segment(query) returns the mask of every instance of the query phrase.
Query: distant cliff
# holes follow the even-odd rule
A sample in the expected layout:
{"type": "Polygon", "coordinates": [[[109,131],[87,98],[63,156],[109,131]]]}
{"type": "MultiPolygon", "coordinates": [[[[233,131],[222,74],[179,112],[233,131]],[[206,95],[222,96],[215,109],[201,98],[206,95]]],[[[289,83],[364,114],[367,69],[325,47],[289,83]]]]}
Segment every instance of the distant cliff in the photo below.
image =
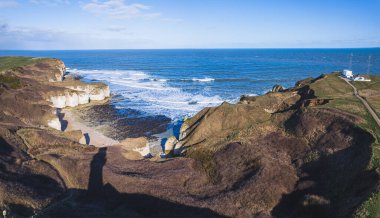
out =
{"type": "Polygon", "coordinates": [[[110,96],[110,91],[108,86],[101,83],[93,84],[89,84],[76,80],[71,77],[65,78],[66,69],[64,63],[60,60],[48,58],[7,57],[0,57],[0,62],[4,69],[0,72],[1,78],[0,82],[1,86],[1,98],[2,102],[1,109],[1,115],[3,119],[22,126],[32,126],[36,127],[47,126],[60,130],[62,129],[56,108],[73,107],[88,103],[92,100],[102,100],[110,96]],[[9,66],[7,69],[3,66],[9,66]]]}
{"type": "MultiPolygon", "coordinates": [[[[224,103],[217,107],[203,109],[196,115],[184,121],[178,135],[169,138],[165,151],[167,158],[142,159],[129,151],[129,145],[143,148],[146,143],[142,138],[125,140],[123,145],[99,148],[79,143],[84,134],[80,131],[61,132],[60,108],[76,106],[108,97],[110,93],[108,86],[102,83],[88,84],[66,75],[64,64],[59,60],[47,58],[0,57],[0,189],[0,208],[8,208],[14,215],[25,217],[36,215],[51,217],[282,217],[364,217],[376,214],[379,196],[380,153],[379,148],[380,128],[375,124],[362,104],[353,95],[351,87],[338,77],[336,73],[299,81],[296,86],[288,89],[278,86],[263,96],[243,96],[238,104],[224,103]]],[[[377,109],[378,83],[359,87],[377,109]]],[[[379,77],[372,77],[372,81],[380,81],[379,77]]]]}

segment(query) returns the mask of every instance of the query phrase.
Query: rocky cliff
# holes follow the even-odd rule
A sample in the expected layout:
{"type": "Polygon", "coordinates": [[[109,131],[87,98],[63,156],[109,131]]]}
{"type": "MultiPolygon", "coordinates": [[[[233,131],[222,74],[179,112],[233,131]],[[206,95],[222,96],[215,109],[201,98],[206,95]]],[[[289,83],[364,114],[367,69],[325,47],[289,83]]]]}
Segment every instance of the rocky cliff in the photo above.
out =
{"type": "MultiPolygon", "coordinates": [[[[52,59],[28,59],[14,67],[9,67],[0,73],[0,109],[0,208],[8,207],[13,214],[21,217],[35,215],[43,217],[349,217],[375,214],[379,189],[379,141],[380,131],[359,101],[353,96],[351,88],[335,74],[328,74],[315,79],[300,81],[294,88],[284,89],[278,85],[266,95],[254,97],[243,97],[238,104],[224,103],[217,107],[204,109],[193,117],[185,120],[180,130],[180,135],[171,137],[165,148],[166,158],[143,159],[138,154],[145,154],[146,141],[141,139],[127,139],[119,146],[99,148],[78,143],[82,135],[81,131],[61,132],[47,126],[59,127],[59,118],[56,114],[57,108],[70,107],[109,96],[109,89],[102,84],[85,84],[79,81],[60,79],[62,75],[58,69],[64,69],[62,62],[52,59]]],[[[6,65],[11,65],[8,58],[6,65]]]]}
{"type": "MultiPolygon", "coordinates": [[[[7,68],[1,71],[2,81],[1,97],[2,103],[1,110],[1,116],[3,120],[9,120],[16,124],[37,127],[47,126],[59,130],[63,129],[57,113],[57,108],[74,107],[80,104],[84,104],[88,103],[92,100],[102,100],[110,96],[110,91],[108,86],[102,83],[92,84],[84,83],[78,80],[64,80],[65,70],[65,66],[63,62],[57,59],[41,58],[23,58],[21,63],[28,63],[24,65],[17,62],[16,66],[7,68]],[[9,85],[11,80],[18,85],[13,87],[9,85]]],[[[3,65],[12,64],[12,59],[1,58],[3,65]]]]}

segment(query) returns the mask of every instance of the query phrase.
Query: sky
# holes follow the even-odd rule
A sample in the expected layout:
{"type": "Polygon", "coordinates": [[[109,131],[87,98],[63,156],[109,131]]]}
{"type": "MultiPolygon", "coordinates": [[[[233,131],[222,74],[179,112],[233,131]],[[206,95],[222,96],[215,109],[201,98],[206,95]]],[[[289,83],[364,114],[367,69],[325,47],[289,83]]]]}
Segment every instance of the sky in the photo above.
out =
{"type": "Polygon", "coordinates": [[[0,0],[0,49],[43,50],[102,49],[140,49],[181,48],[337,48],[380,47],[380,0],[197,0],[79,0],[0,0]]]}

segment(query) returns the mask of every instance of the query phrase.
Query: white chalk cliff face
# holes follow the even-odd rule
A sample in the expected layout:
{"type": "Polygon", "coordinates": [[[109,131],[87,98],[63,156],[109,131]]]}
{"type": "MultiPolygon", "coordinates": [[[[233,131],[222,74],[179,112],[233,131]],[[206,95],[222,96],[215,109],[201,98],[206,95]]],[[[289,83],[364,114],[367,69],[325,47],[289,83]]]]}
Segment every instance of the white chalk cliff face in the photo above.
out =
{"type": "MultiPolygon", "coordinates": [[[[49,96],[47,100],[52,103],[51,106],[55,108],[75,107],[79,105],[86,104],[94,100],[103,100],[110,96],[110,90],[108,86],[104,84],[100,83],[96,84],[89,84],[79,81],[72,81],[64,82],[64,75],[66,71],[65,64],[61,61],[55,59],[56,67],[50,72],[54,74],[54,79],[49,79],[49,81],[62,88],[64,88],[62,91],[54,92],[48,95],[49,96]]],[[[59,119],[56,114],[55,117],[49,120],[48,121],[47,125],[52,128],[59,130],[61,130],[61,124],[59,119]]]]}
{"type": "Polygon", "coordinates": [[[84,87],[67,87],[71,90],[64,93],[51,96],[49,100],[52,104],[52,106],[56,108],[73,107],[83,104],[86,104],[93,100],[103,100],[108,97],[110,96],[110,90],[108,86],[104,86],[100,87],[90,84],[89,84],[84,87]]]}
{"type": "Polygon", "coordinates": [[[66,72],[66,68],[63,62],[59,60],[54,60],[55,62],[55,66],[50,73],[53,75],[49,80],[49,82],[59,82],[63,81],[64,75],[66,72]]]}
{"type": "Polygon", "coordinates": [[[108,86],[107,85],[91,84],[87,84],[83,86],[73,86],[67,87],[73,90],[80,91],[84,92],[89,95],[90,100],[103,100],[108,97],[110,96],[110,90],[108,86]]]}
{"type": "Polygon", "coordinates": [[[58,117],[56,117],[48,121],[48,126],[52,128],[60,131],[62,130],[62,126],[60,121],[58,117]]]}
{"type": "Polygon", "coordinates": [[[50,103],[51,101],[53,105],[52,106],[56,108],[73,107],[77,106],[81,104],[86,104],[90,102],[90,99],[88,94],[84,93],[79,93],[73,92],[71,93],[64,93],[63,95],[51,96],[50,99],[50,103]]]}

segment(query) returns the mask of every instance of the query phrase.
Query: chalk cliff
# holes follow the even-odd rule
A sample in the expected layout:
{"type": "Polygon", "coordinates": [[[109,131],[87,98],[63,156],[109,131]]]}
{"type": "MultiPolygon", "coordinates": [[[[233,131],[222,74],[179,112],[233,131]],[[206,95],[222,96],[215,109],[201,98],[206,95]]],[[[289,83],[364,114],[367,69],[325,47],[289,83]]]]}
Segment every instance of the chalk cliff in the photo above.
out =
{"type": "Polygon", "coordinates": [[[23,60],[26,64],[4,70],[0,74],[5,78],[14,78],[17,82],[20,85],[14,89],[3,89],[2,96],[3,109],[2,114],[11,120],[17,119],[26,125],[32,125],[38,127],[43,126],[47,126],[61,131],[62,126],[56,110],[66,107],[74,107],[82,104],[86,104],[92,101],[103,100],[110,96],[110,91],[108,86],[102,83],[88,84],[79,80],[71,79],[65,80],[66,69],[64,63],[60,60],[48,58],[24,58],[23,60]]]}
{"type": "MultiPolygon", "coordinates": [[[[380,186],[379,147],[380,131],[359,101],[353,96],[351,87],[339,78],[335,73],[298,82],[296,87],[284,90],[279,86],[263,96],[243,97],[238,104],[224,103],[218,107],[206,108],[184,122],[178,136],[170,137],[165,147],[167,158],[154,157],[150,159],[141,157],[148,153],[148,139],[142,138],[123,140],[121,145],[99,148],[81,144],[83,133],[79,131],[67,132],[58,131],[61,127],[58,108],[71,107],[109,96],[109,88],[103,84],[85,84],[79,81],[61,79],[64,74],[64,66],[60,61],[52,59],[25,59],[25,63],[0,72],[0,208],[8,207],[15,216],[28,217],[35,215],[43,217],[348,217],[370,214],[378,196],[380,186]]],[[[367,92],[376,89],[377,83],[370,87],[366,87],[367,92]]]]}

